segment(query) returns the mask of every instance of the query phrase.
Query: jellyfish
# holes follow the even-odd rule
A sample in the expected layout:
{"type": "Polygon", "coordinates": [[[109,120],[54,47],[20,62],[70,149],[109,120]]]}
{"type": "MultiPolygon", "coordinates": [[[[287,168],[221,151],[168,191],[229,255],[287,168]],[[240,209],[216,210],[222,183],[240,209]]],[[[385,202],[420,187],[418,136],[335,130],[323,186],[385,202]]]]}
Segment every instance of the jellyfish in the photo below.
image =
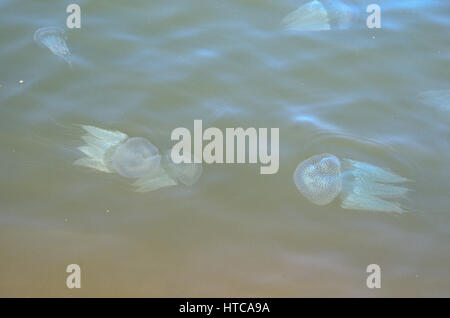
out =
{"type": "Polygon", "coordinates": [[[132,184],[137,188],[136,192],[147,192],[156,190],[160,188],[176,185],[180,183],[187,185],[192,185],[197,181],[201,173],[201,164],[194,174],[190,166],[175,165],[176,167],[167,164],[168,159],[162,160],[161,156],[157,147],[152,144],[149,140],[141,137],[131,137],[119,131],[112,131],[86,125],[82,125],[82,127],[87,132],[82,138],[85,144],[77,148],[86,156],[75,160],[74,165],[82,166],[107,173],[115,173],[123,177],[133,179],[138,179],[132,184]]]}
{"type": "Polygon", "coordinates": [[[345,209],[403,213],[405,211],[397,200],[404,199],[409,189],[396,184],[407,182],[409,180],[389,171],[370,164],[349,159],[340,159],[332,154],[325,153],[313,156],[300,163],[297,167],[293,175],[294,181],[299,192],[311,202],[321,206],[329,204],[338,197],[341,199],[341,207],[345,209]]]}
{"type": "Polygon", "coordinates": [[[133,137],[118,145],[114,152],[110,158],[111,166],[116,172],[122,176],[130,178],[137,178],[141,176],[150,174],[153,170],[159,166],[161,158],[156,147],[151,142],[144,138],[140,137],[133,137]]]}
{"type": "Polygon", "coordinates": [[[335,29],[345,29],[349,28],[358,15],[358,8],[339,0],[313,0],[301,6],[297,9],[286,16],[281,22],[286,30],[295,31],[321,31],[335,29]]]}
{"type": "Polygon", "coordinates": [[[34,40],[38,45],[47,47],[52,53],[64,60],[71,66],[70,57],[70,52],[67,46],[66,41],[66,36],[64,30],[58,27],[44,27],[37,30],[34,34],[34,40]]]}
{"type": "Polygon", "coordinates": [[[173,162],[169,151],[167,151],[163,157],[162,164],[165,168],[165,169],[172,178],[185,185],[191,185],[195,184],[200,177],[202,173],[202,165],[199,163],[195,163],[194,158],[191,153],[183,153],[183,162],[177,164],[173,162]]]}

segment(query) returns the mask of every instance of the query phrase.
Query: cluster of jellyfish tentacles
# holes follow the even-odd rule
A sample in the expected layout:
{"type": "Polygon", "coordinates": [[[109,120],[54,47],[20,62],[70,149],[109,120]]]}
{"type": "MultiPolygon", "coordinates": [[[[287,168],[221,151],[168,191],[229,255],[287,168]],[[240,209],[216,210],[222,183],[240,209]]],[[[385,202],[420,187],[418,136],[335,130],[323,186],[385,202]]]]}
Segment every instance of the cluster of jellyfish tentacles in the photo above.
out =
{"type": "Polygon", "coordinates": [[[66,41],[66,36],[64,30],[58,27],[49,26],[51,27],[44,27],[37,30],[34,34],[34,40],[39,46],[46,47],[54,54],[62,59],[67,62],[70,67],[72,66],[70,59],[70,51],[67,46],[66,41]]]}
{"type": "Polygon", "coordinates": [[[356,24],[361,11],[355,6],[349,3],[343,1],[333,0],[313,0],[302,5],[282,19],[281,23],[287,31],[326,31],[336,29],[347,29],[356,24]]]}
{"type": "MultiPolygon", "coordinates": [[[[348,159],[341,159],[331,154],[324,153],[305,160],[298,165],[293,176],[295,184],[302,195],[316,205],[326,205],[339,197],[341,201],[341,208],[348,209],[393,212],[403,212],[404,210],[396,200],[404,197],[409,190],[405,187],[396,185],[410,180],[383,169],[370,164],[348,159]]],[[[171,160],[170,151],[160,154],[158,149],[147,139],[140,137],[131,137],[119,131],[111,131],[92,126],[82,125],[86,133],[82,138],[85,144],[77,148],[86,156],[75,161],[74,164],[87,167],[107,173],[116,173],[124,177],[137,179],[134,183],[137,192],[147,192],[178,184],[193,185],[200,178],[203,166],[199,163],[182,163],[176,164],[171,160]]],[[[191,154],[183,154],[187,162],[192,162],[191,154]]]]}

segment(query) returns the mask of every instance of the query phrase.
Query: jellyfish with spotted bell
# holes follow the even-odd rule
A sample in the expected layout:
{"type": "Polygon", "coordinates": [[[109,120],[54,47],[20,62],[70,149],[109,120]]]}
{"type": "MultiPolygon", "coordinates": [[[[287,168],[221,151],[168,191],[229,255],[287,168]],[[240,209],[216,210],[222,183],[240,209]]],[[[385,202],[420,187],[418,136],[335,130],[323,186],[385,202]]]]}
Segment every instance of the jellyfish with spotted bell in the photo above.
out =
{"type": "Polygon", "coordinates": [[[345,209],[403,213],[405,210],[398,201],[405,197],[409,189],[398,184],[404,183],[410,180],[394,173],[376,166],[370,164],[349,159],[340,159],[334,155],[326,153],[313,156],[300,163],[297,167],[293,175],[294,181],[299,192],[311,202],[317,205],[326,205],[330,203],[338,197],[341,199],[341,207],[345,209]]]}
{"type": "Polygon", "coordinates": [[[44,27],[37,30],[34,34],[34,41],[39,45],[48,48],[52,53],[61,58],[65,61],[71,66],[70,56],[70,52],[67,46],[66,41],[66,36],[64,30],[58,27],[44,27]]]}
{"type": "Polygon", "coordinates": [[[295,31],[322,31],[336,29],[348,29],[357,18],[359,14],[359,11],[356,7],[341,0],[313,0],[302,5],[297,9],[286,16],[281,22],[286,30],[295,31]]]}
{"type": "Polygon", "coordinates": [[[174,186],[181,183],[185,185],[192,185],[197,181],[201,173],[201,164],[197,164],[197,170],[193,172],[193,168],[189,166],[177,165],[173,168],[174,163],[169,167],[166,159],[162,160],[161,156],[157,147],[153,145],[150,141],[142,137],[131,137],[119,131],[113,131],[99,128],[87,125],[81,125],[86,133],[82,138],[85,144],[77,148],[86,156],[74,161],[75,165],[82,166],[107,173],[115,173],[123,177],[133,179],[138,179],[132,184],[137,188],[136,192],[147,192],[170,186],[174,186]]]}

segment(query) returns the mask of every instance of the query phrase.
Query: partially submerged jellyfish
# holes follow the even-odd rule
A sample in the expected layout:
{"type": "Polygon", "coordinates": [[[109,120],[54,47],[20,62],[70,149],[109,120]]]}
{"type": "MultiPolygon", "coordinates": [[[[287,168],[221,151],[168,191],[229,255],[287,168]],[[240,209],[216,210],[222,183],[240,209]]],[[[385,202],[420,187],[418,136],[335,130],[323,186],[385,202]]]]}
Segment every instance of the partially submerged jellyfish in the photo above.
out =
{"type": "Polygon", "coordinates": [[[295,31],[321,31],[335,29],[345,29],[349,28],[358,15],[358,9],[352,5],[344,3],[342,0],[314,0],[304,4],[297,9],[286,16],[281,22],[286,30],[295,31]]]}
{"type": "Polygon", "coordinates": [[[170,176],[175,180],[185,185],[191,185],[195,184],[200,177],[202,173],[202,165],[199,163],[195,163],[193,157],[191,153],[187,153],[183,154],[183,158],[185,162],[177,163],[179,164],[174,163],[171,158],[170,151],[167,151],[162,159],[162,164],[165,169],[170,176]]]}
{"type": "MultiPolygon", "coordinates": [[[[202,163],[182,163],[177,164],[173,162],[170,155],[170,151],[166,151],[160,160],[160,166],[150,175],[139,178],[134,184],[138,188],[137,192],[146,192],[155,190],[160,188],[160,184],[164,184],[166,186],[176,185],[180,183],[186,186],[190,186],[196,183],[202,174],[202,163]]],[[[183,156],[191,158],[191,154],[188,153],[183,156]]]]}
{"type": "Polygon", "coordinates": [[[397,200],[405,198],[409,189],[395,184],[407,182],[409,180],[391,172],[370,164],[349,159],[340,159],[334,155],[326,153],[313,156],[300,163],[297,167],[293,175],[294,181],[298,190],[304,196],[311,202],[317,205],[326,205],[330,203],[339,196],[341,203],[341,207],[345,209],[390,212],[394,212],[401,213],[405,211],[397,200]]]}
{"type": "Polygon", "coordinates": [[[201,164],[194,174],[191,166],[175,165],[172,161],[172,165],[166,164],[167,159],[162,160],[158,148],[145,138],[139,137],[131,137],[119,131],[112,131],[86,125],[80,126],[88,133],[81,137],[86,144],[77,148],[87,156],[74,161],[75,165],[87,167],[107,173],[116,173],[123,177],[137,179],[133,185],[137,187],[137,192],[147,192],[156,190],[160,188],[176,185],[180,183],[187,185],[192,185],[197,181],[201,173],[201,164]]]}
{"type": "Polygon", "coordinates": [[[71,66],[70,57],[70,52],[67,46],[66,41],[66,36],[64,30],[58,27],[44,27],[37,30],[34,34],[34,41],[40,45],[40,46],[44,46],[48,48],[52,53],[64,60],[71,66]]]}

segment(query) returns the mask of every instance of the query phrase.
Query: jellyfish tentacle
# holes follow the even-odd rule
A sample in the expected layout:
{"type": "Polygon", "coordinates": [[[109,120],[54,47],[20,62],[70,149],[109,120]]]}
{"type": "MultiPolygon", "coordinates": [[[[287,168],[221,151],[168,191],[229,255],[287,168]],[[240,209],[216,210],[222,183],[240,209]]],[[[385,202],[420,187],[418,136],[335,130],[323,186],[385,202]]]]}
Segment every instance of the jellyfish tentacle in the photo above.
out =
{"type": "Polygon", "coordinates": [[[136,192],[148,192],[156,190],[165,187],[174,186],[178,184],[175,180],[171,178],[163,168],[159,167],[151,174],[140,178],[132,184],[137,187],[136,192]]]}
{"type": "Polygon", "coordinates": [[[281,23],[286,29],[296,31],[313,31],[330,30],[330,25],[327,11],[319,0],[314,0],[301,6],[296,10],[287,15],[281,22],[281,23]]]}
{"type": "Polygon", "coordinates": [[[68,63],[71,68],[72,64],[70,60],[70,51],[67,46],[66,41],[66,36],[64,30],[58,27],[44,27],[37,30],[34,34],[34,41],[38,43],[38,45],[47,47],[52,53],[61,58],[68,63]]]}
{"type": "Polygon", "coordinates": [[[88,145],[92,147],[98,148],[100,150],[107,151],[105,150],[113,145],[100,139],[89,134],[81,137],[84,142],[88,145]]]}
{"type": "Polygon", "coordinates": [[[357,210],[361,210],[381,212],[389,212],[402,213],[406,211],[396,203],[395,203],[381,199],[375,196],[367,194],[350,193],[348,194],[344,194],[341,196],[342,200],[341,207],[345,209],[357,210]]]}
{"type": "Polygon", "coordinates": [[[401,198],[405,196],[409,191],[409,189],[405,187],[402,187],[389,184],[385,184],[363,181],[365,180],[355,180],[354,193],[369,193],[374,196],[377,196],[383,198],[401,198]]]}
{"type": "Polygon", "coordinates": [[[340,0],[314,0],[302,5],[297,9],[286,16],[281,23],[287,30],[298,31],[322,31],[334,29],[340,29],[342,30],[350,28],[360,13],[359,9],[356,6],[348,4],[340,0]]]}
{"type": "Polygon", "coordinates": [[[391,202],[383,199],[400,199],[404,198],[409,190],[408,188],[400,186],[394,184],[406,182],[410,180],[394,173],[370,164],[349,159],[342,159],[344,169],[350,169],[345,172],[352,178],[344,178],[344,190],[342,196],[342,202],[341,206],[344,208],[389,212],[404,212],[405,210],[400,207],[398,203],[391,202]]]}
{"type": "Polygon", "coordinates": [[[356,18],[359,14],[359,11],[357,7],[344,2],[339,0],[322,0],[323,4],[327,11],[329,16],[330,24],[333,28],[344,30],[350,28],[352,23],[356,18]]]}
{"type": "Polygon", "coordinates": [[[349,174],[354,175],[354,179],[345,179],[343,189],[341,196],[342,201],[341,208],[348,209],[365,210],[385,212],[404,212],[404,210],[396,203],[385,200],[386,199],[399,199],[404,198],[409,189],[407,188],[385,183],[378,183],[370,179],[362,178],[360,171],[353,171],[349,174]]]}
{"type": "Polygon", "coordinates": [[[97,147],[87,146],[81,146],[77,148],[77,149],[89,157],[94,159],[99,158],[99,159],[103,157],[104,153],[105,152],[101,149],[97,147]]]}
{"type": "Polygon", "coordinates": [[[80,125],[88,133],[82,137],[86,144],[77,148],[80,151],[85,154],[88,158],[81,158],[73,163],[79,166],[83,166],[104,172],[113,172],[105,160],[106,153],[113,147],[119,144],[128,137],[127,135],[118,131],[110,131],[87,125],[80,125]]]}
{"type": "Polygon", "coordinates": [[[109,170],[103,163],[97,160],[95,160],[91,158],[84,157],[84,158],[77,159],[73,164],[79,166],[81,166],[89,168],[103,172],[107,173],[111,173],[114,171],[109,170]]]}
{"type": "Polygon", "coordinates": [[[92,126],[86,125],[82,125],[82,128],[92,135],[93,136],[99,139],[103,142],[111,145],[115,145],[123,141],[129,137],[125,134],[119,131],[112,131],[99,128],[92,126]]]}
{"type": "Polygon", "coordinates": [[[371,178],[369,179],[376,182],[393,183],[401,183],[406,182],[411,180],[400,176],[394,173],[378,167],[370,164],[349,159],[344,158],[342,161],[344,167],[349,168],[353,170],[353,174],[361,178],[371,178]]]}

